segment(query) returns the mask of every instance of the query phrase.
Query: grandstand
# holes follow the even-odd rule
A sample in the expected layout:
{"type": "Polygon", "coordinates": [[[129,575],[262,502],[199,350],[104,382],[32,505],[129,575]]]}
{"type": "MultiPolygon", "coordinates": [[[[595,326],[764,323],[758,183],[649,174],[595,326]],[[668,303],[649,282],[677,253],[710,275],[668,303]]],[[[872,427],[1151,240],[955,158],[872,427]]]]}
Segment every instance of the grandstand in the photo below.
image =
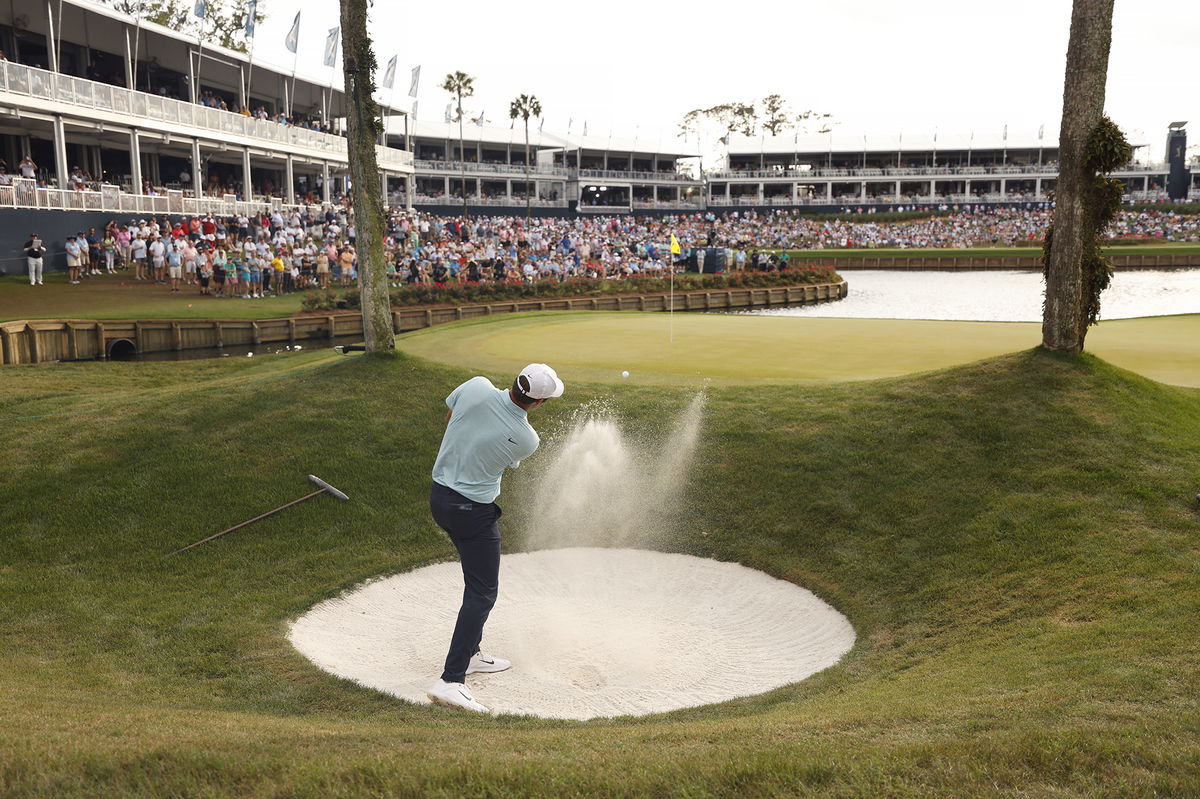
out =
{"type": "MultiPolygon", "coordinates": [[[[469,204],[488,208],[523,209],[528,195],[531,207],[540,213],[560,213],[571,210],[583,214],[664,211],[695,211],[704,209],[703,182],[688,172],[689,160],[698,160],[699,153],[658,141],[542,132],[532,126],[529,133],[530,163],[527,184],[524,129],[519,120],[511,128],[464,122],[462,155],[459,151],[459,124],[452,122],[416,122],[410,124],[411,149],[414,155],[414,180],[416,189],[411,203],[417,209],[451,213],[461,208],[464,180],[469,204]]],[[[398,122],[391,120],[387,143],[403,146],[398,122]]],[[[407,197],[400,193],[390,198],[394,204],[407,204],[407,197]]]]}
{"type": "MultiPolygon", "coordinates": [[[[0,188],[0,206],[150,213],[231,213],[329,199],[344,189],[347,166],[343,93],[337,87],[297,78],[237,53],[83,0],[64,0],[60,3],[13,2],[0,11],[0,47],[8,61],[0,64],[0,152],[10,176],[0,188]],[[22,169],[25,155],[33,162],[22,169]]],[[[377,147],[382,187],[412,175],[412,154],[393,148],[377,147]]]]}
{"type": "MultiPolygon", "coordinates": [[[[793,135],[773,137],[734,137],[729,144],[725,168],[707,176],[707,207],[718,209],[745,206],[769,207],[924,206],[984,203],[1047,202],[1052,199],[1057,175],[1058,141],[1041,135],[1010,135],[1006,132],[994,135],[921,136],[911,135],[884,136],[793,135]]],[[[1154,202],[1166,199],[1168,163],[1132,163],[1113,175],[1126,185],[1126,200],[1132,202],[1154,202]]],[[[1188,187],[1188,197],[1200,201],[1200,169],[1193,168],[1188,187]]],[[[1144,142],[1133,142],[1135,153],[1150,146],[1144,142]]]]}
{"type": "MultiPolygon", "coordinates": [[[[84,0],[38,3],[16,0],[0,10],[0,157],[0,208],[9,208],[6,229],[56,228],[58,223],[39,222],[41,212],[75,210],[107,215],[61,224],[101,224],[115,214],[235,214],[330,201],[346,191],[347,160],[340,72],[331,71],[328,84],[301,78],[229,50],[84,0]]],[[[464,123],[462,153],[457,123],[411,120],[403,111],[385,107],[386,133],[377,149],[381,189],[390,203],[438,213],[456,213],[465,192],[470,207],[523,214],[527,200],[538,215],[722,211],[742,207],[787,207],[832,210],[848,206],[922,206],[967,203],[1045,202],[1052,198],[1056,175],[1057,141],[1029,136],[894,137],[788,136],[733,140],[722,170],[700,177],[699,152],[662,138],[635,139],[530,130],[530,164],[526,165],[524,126],[464,123]]],[[[1165,200],[1168,165],[1138,163],[1118,172],[1131,202],[1165,200]]],[[[1178,165],[1186,196],[1200,200],[1200,170],[1178,165]]]]}

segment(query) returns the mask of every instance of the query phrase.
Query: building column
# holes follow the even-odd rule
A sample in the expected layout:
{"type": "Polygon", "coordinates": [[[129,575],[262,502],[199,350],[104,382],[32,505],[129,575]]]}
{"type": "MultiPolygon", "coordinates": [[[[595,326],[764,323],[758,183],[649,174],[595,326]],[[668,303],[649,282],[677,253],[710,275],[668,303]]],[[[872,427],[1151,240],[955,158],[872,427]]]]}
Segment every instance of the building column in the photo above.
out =
{"type": "Polygon", "coordinates": [[[1038,177],[1035,181],[1035,198],[1042,198],[1042,179],[1038,177]]]}
{"type": "Polygon", "coordinates": [[[404,175],[404,181],[406,197],[406,211],[413,212],[413,196],[415,188],[415,180],[413,175],[404,175]]]}
{"type": "Polygon", "coordinates": [[[860,200],[864,203],[867,199],[867,189],[866,182],[864,179],[860,184],[860,200]]]}
{"type": "Polygon", "coordinates": [[[253,200],[252,174],[249,148],[243,148],[242,155],[243,187],[243,200],[248,201],[253,200]]]}
{"type": "Polygon", "coordinates": [[[826,202],[831,205],[833,201],[832,186],[832,181],[826,183],[826,202]]]}
{"type": "MultiPolygon", "coordinates": [[[[448,176],[444,178],[444,196],[449,203],[452,200],[450,184],[450,179],[448,176]]],[[[465,192],[465,186],[464,189],[465,192]]]]}
{"type": "Polygon", "coordinates": [[[1000,193],[1002,200],[1007,199],[1007,195],[1006,184],[1007,182],[1005,178],[1000,178],[1000,193]]]}
{"type": "Polygon", "coordinates": [[[931,180],[929,184],[929,196],[932,198],[936,197],[936,180],[931,180]]]}
{"type": "Polygon", "coordinates": [[[66,188],[66,181],[69,174],[66,155],[65,128],[61,115],[55,115],[53,121],[54,149],[57,183],[59,188],[66,188]]]}
{"type": "Polygon", "coordinates": [[[285,184],[284,200],[289,204],[295,204],[294,171],[293,158],[291,154],[285,156],[285,184]]]}
{"type": "Polygon", "coordinates": [[[896,201],[899,202],[901,195],[901,181],[897,180],[895,183],[894,196],[896,201]]]}
{"type": "Polygon", "coordinates": [[[971,195],[971,181],[968,179],[964,179],[964,193],[969,199],[971,195]]]}
{"type": "Polygon", "coordinates": [[[761,205],[765,202],[765,189],[764,184],[760,182],[757,185],[757,203],[761,205]]]}
{"type": "Polygon", "coordinates": [[[142,180],[141,160],[139,136],[137,128],[130,129],[130,159],[132,192],[137,195],[142,193],[142,180]]]}
{"type": "Polygon", "coordinates": [[[798,185],[794,181],[791,185],[791,199],[792,205],[796,205],[798,201],[798,185]]]}
{"type": "Polygon", "coordinates": [[[322,169],[322,201],[328,204],[331,200],[331,192],[329,168],[329,164],[326,160],[321,163],[322,169]]]}
{"type": "Polygon", "coordinates": [[[380,176],[381,183],[382,203],[385,209],[389,208],[388,185],[388,177],[387,173],[381,171],[380,176]]]}
{"type": "Polygon", "coordinates": [[[202,172],[202,163],[200,149],[200,144],[198,139],[192,138],[192,177],[195,196],[198,198],[202,196],[204,184],[202,172]]]}

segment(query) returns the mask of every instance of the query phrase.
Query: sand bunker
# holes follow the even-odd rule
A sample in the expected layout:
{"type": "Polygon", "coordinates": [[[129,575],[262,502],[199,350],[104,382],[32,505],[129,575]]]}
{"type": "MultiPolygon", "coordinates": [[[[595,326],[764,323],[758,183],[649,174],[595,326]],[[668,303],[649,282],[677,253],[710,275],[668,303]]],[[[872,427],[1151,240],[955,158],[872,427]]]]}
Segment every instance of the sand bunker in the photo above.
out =
{"type": "MultiPolygon", "coordinates": [[[[484,650],[514,661],[507,672],[466,678],[477,698],[497,712],[570,719],[649,714],[761,693],[805,678],[836,663],[853,645],[854,631],[845,617],[805,589],[737,564],[643,550],[579,548],[507,555],[502,558],[500,596],[485,631],[484,650]]],[[[460,564],[449,562],[370,582],[340,597],[319,604],[295,622],[289,635],[292,644],[322,669],[406,700],[425,703],[425,691],[439,675],[462,593],[460,564]]]]}

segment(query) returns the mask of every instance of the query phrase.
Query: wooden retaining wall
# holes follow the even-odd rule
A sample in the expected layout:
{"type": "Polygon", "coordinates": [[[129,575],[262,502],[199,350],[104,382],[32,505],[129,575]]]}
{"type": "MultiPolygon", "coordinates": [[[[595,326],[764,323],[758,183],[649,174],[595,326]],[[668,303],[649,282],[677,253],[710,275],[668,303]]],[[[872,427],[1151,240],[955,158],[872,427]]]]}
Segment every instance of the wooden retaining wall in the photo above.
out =
{"type": "MultiPolygon", "coordinates": [[[[248,347],[266,343],[305,344],[327,342],[338,337],[363,335],[362,317],[358,311],[340,311],[320,314],[256,320],[169,319],[157,320],[32,320],[0,322],[0,364],[17,364],[106,358],[122,347],[133,354],[219,347],[248,347]]],[[[468,305],[392,308],[393,331],[401,333],[462,319],[531,311],[671,311],[672,305],[669,293],[525,300],[468,305]]],[[[672,303],[675,311],[729,310],[823,302],[844,298],[849,290],[845,281],[838,283],[784,287],[707,290],[675,292],[672,303]]]]}
{"type": "MultiPolygon", "coordinates": [[[[937,257],[929,256],[898,256],[876,257],[867,256],[833,257],[825,259],[838,270],[898,270],[935,271],[1000,269],[1005,270],[1042,270],[1041,251],[1031,249],[1031,255],[982,257],[969,255],[967,249],[962,256],[937,257]]],[[[1114,268],[1119,270],[1200,268],[1200,254],[1186,254],[1110,255],[1114,268]]],[[[793,264],[808,262],[807,258],[793,259],[793,264]]]]}

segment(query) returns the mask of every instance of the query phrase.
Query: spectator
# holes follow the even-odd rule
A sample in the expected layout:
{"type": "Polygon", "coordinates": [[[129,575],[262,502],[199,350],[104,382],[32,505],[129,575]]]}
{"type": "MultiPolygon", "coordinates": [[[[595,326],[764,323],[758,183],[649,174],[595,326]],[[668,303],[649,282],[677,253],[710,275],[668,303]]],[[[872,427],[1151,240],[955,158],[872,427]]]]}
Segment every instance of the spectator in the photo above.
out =
{"type": "Polygon", "coordinates": [[[27,259],[27,266],[30,285],[43,285],[43,259],[46,249],[37,233],[32,233],[23,248],[27,259]]]}

